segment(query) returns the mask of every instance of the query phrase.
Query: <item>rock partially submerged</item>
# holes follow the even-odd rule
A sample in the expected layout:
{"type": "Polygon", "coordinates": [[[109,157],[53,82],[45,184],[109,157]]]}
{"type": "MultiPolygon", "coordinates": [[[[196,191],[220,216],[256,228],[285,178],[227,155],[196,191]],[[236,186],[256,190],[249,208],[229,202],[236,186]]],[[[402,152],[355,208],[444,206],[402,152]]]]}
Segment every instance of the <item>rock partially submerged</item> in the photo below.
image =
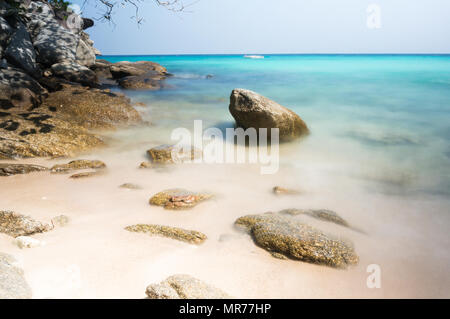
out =
{"type": "Polygon", "coordinates": [[[270,128],[279,128],[279,136],[280,140],[291,140],[308,134],[309,130],[305,123],[296,113],[261,95],[252,91],[243,89],[234,89],[231,94],[230,101],[229,110],[236,122],[237,126],[244,128],[254,128],[258,131],[259,128],[267,128],[267,133],[270,137],[270,128]]]}
{"type": "Polygon", "coordinates": [[[0,299],[28,299],[32,297],[31,289],[25,279],[24,274],[22,269],[18,267],[16,259],[12,256],[4,253],[0,253],[0,299]]]}
{"type": "Polygon", "coordinates": [[[46,167],[38,165],[26,164],[18,164],[4,163],[0,163],[0,176],[8,176],[20,174],[25,174],[33,172],[43,171],[47,171],[49,169],[46,167]]]}
{"type": "Polygon", "coordinates": [[[74,160],[69,162],[70,163],[63,164],[59,164],[55,165],[51,168],[51,172],[54,173],[63,173],[84,169],[101,169],[106,168],[106,164],[104,162],[97,160],[87,160],[82,159],[78,160],[74,160]]]}
{"type": "Polygon", "coordinates": [[[276,253],[284,255],[290,258],[312,263],[339,268],[345,268],[350,265],[354,265],[358,263],[359,258],[355,252],[352,243],[338,239],[324,233],[319,230],[298,221],[292,217],[271,213],[265,214],[244,216],[236,220],[235,224],[247,230],[251,235],[257,245],[272,253],[276,253]]]}
{"type": "Polygon", "coordinates": [[[52,228],[49,224],[45,224],[35,220],[30,217],[10,211],[0,211],[0,232],[8,235],[14,237],[32,235],[32,234],[46,232],[52,229],[52,228]]]}
{"type": "Polygon", "coordinates": [[[38,240],[34,238],[27,236],[20,236],[15,238],[15,243],[18,247],[22,249],[25,248],[32,248],[37,247],[42,245],[41,241],[38,240]]]}
{"type": "Polygon", "coordinates": [[[188,230],[180,228],[160,225],[146,224],[138,224],[136,225],[128,226],[125,228],[127,231],[145,233],[145,234],[154,235],[166,237],[186,242],[193,244],[200,244],[204,242],[207,238],[206,234],[193,230],[188,230]]]}
{"type": "Polygon", "coordinates": [[[343,226],[348,227],[350,226],[346,220],[345,220],[341,217],[335,212],[330,210],[324,209],[286,209],[281,211],[278,213],[291,215],[295,216],[296,215],[307,215],[314,218],[324,221],[330,222],[343,226]]]}
{"type": "Polygon", "coordinates": [[[193,207],[205,200],[212,198],[214,195],[207,193],[192,192],[184,189],[169,189],[158,193],[151,197],[149,202],[152,205],[162,206],[166,209],[178,210],[179,209],[188,209],[193,207]]]}
{"type": "Polygon", "coordinates": [[[193,160],[201,155],[201,151],[196,149],[192,146],[187,146],[184,148],[173,145],[164,144],[150,149],[147,152],[150,158],[153,163],[162,164],[168,164],[188,162],[193,160]]]}
{"type": "Polygon", "coordinates": [[[142,189],[142,187],[136,184],[130,183],[125,183],[119,186],[121,188],[133,190],[137,190],[142,189]]]}
{"type": "Polygon", "coordinates": [[[103,172],[101,171],[89,171],[87,172],[83,172],[74,174],[69,177],[72,179],[78,179],[97,176],[103,175],[103,172]]]}
{"type": "Polygon", "coordinates": [[[153,284],[149,285],[146,290],[146,295],[151,299],[227,299],[231,297],[224,292],[189,275],[180,274],[169,277],[161,283],[153,284]]]}
{"type": "Polygon", "coordinates": [[[293,189],[286,188],[278,186],[275,186],[273,189],[273,193],[277,195],[297,195],[301,194],[301,192],[297,190],[293,189]]]}

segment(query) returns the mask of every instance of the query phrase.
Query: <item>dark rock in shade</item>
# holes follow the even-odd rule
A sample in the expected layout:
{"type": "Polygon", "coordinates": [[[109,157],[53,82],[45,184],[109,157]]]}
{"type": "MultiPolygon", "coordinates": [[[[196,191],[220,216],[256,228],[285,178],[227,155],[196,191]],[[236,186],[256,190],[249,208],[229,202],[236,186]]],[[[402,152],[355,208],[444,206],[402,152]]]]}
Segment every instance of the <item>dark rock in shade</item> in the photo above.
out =
{"type": "Polygon", "coordinates": [[[36,54],[32,43],[30,37],[26,28],[23,24],[18,24],[18,26],[14,33],[11,37],[8,45],[4,53],[5,56],[9,63],[21,68],[31,75],[36,78],[40,76],[40,70],[36,62],[36,54]]]}
{"type": "Polygon", "coordinates": [[[309,133],[309,130],[305,123],[296,113],[261,95],[252,91],[243,89],[234,89],[231,94],[230,101],[229,110],[236,122],[237,126],[244,128],[254,128],[258,131],[259,128],[268,128],[267,133],[270,137],[270,128],[279,128],[279,139],[285,141],[300,137],[309,133]]]}
{"type": "Polygon", "coordinates": [[[33,172],[41,171],[45,171],[49,169],[47,168],[42,166],[29,164],[16,164],[4,163],[0,163],[0,176],[8,176],[20,174],[25,174],[33,172]]]}
{"type": "MultiPolygon", "coordinates": [[[[113,78],[112,73],[111,75],[110,67],[112,63],[106,60],[98,59],[96,59],[95,64],[90,67],[95,73],[96,73],[97,77],[101,83],[105,80],[112,80],[113,78]]],[[[110,83],[114,83],[116,82],[112,82],[110,83]]]]}
{"type": "Polygon", "coordinates": [[[53,64],[51,67],[52,72],[57,76],[61,77],[69,81],[75,82],[84,85],[92,87],[98,86],[98,80],[96,75],[93,71],[86,67],[81,65],[74,62],[63,62],[61,63],[53,64]]]}
{"type": "Polygon", "coordinates": [[[312,263],[339,268],[345,268],[350,265],[358,264],[359,258],[355,252],[352,243],[334,238],[325,234],[319,230],[295,220],[293,217],[270,213],[258,215],[250,215],[242,217],[236,220],[235,224],[247,230],[251,235],[256,245],[257,245],[272,253],[278,253],[290,258],[312,263]]]}
{"type": "Polygon", "coordinates": [[[286,209],[281,211],[278,213],[291,215],[295,216],[296,215],[307,215],[314,218],[324,221],[331,222],[342,226],[349,227],[349,226],[348,222],[341,217],[335,212],[330,210],[324,209],[286,209]]]}
{"type": "Polygon", "coordinates": [[[224,292],[191,276],[182,274],[178,274],[167,278],[164,282],[149,285],[146,289],[146,295],[151,299],[230,299],[231,297],[224,292]]]}
{"type": "Polygon", "coordinates": [[[48,224],[44,224],[31,218],[31,217],[20,214],[10,211],[0,211],[0,232],[8,235],[14,237],[32,235],[32,234],[46,232],[53,228],[48,224]]]}
{"type": "Polygon", "coordinates": [[[138,224],[136,225],[128,226],[124,229],[131,232],[135,232],[144,233],[150,235],[154,235],[166,237],[186,242],[193,244],[200,244],[204,242],[207,238],[207,236],[200,232],[193,230],[188,230],[180,228],[160,225],[142,224],[138,224]]]}
{"type": "MultiPolygon", "coordinates": [[[[8,24],[7,20],[0,16],[0,47],[6,48],[6,45],[10,37],[14,32],[13,28],[8,24]]],[[[1,58],[1,54],[0,56],[1,58]]]]}
{"type": "Polygon", "coordinates": [[[2,69],[0,73],[0,109],[8,109],[11,107],[18,107],[25,108],[36,107],[40,105],[44,97],[47,96],[47,90],[40,85],[37,81],[30,76],[19,69],[11,68],[2,69]]]}
{"type": "Polygon", "coordinates": [[[85,30],[93,26],[94,26],[94,21],[92,19],[86,18],[82,18],[83,24],[83,30],[85,30]]]}
{"type": "Polygon", "coordinates": [[[63,173],[70,172],[75,170],[88,169],[101,169],[106,168],[106,164],[104,162],[97,160],[73,160],[66,164],[59,164],[55,165],[51,168],[51,172],[54,173],[63,173]]]}
{"type": "Polygon", "coordinates": [[[193,207],[205,200],[209,199],[213,197],[213,195],[208,193],[202,193],[192,192],[187,190],[181,189],[169,189],[158,193],[151,197],[149,202],[152,205],[162,206],[166,209],[176,210],[183,209],[188,209],[193,207]]]}
{"type": "Polygon", "coordinates": [[[0,300],[5,299],[28,299],[32,297],[32,293],[31,289],[25,279],[24,276],[23,270],[17,266],[17,260],[11,255],[0,252],[0,300]]]}

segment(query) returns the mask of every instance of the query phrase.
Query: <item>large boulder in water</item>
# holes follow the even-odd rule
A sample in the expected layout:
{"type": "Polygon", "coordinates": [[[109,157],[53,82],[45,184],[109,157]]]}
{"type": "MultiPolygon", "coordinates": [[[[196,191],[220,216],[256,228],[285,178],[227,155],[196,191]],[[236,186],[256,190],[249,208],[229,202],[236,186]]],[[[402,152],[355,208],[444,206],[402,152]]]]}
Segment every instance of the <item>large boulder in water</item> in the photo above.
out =
{"type": "Polygon", "coordinates": [[[252,91],[243,89],[235,89],[231,92],[229,110],[239,127],[246,128],[254,128],[257,130],[260,128],[267,128],[269,137],[271,128],[278,128],[280,140],[290,140],[309,133],[309,129],[305,123],[296,113],[261,95],[252,91]]]}
{"type": "Polygon", "coordinates": [[[254,243],[277,256],[283,256],[307,262],[339,268],[345,268],[350,265],[358,264],[359,258],[355,251],[352,243],[326,234],[319,230],[303,223],[292,217],[284,215],[271,213],[256,215],[247,215],[236,220],[235,224],[247,230],[252,235],[254,243]]]}

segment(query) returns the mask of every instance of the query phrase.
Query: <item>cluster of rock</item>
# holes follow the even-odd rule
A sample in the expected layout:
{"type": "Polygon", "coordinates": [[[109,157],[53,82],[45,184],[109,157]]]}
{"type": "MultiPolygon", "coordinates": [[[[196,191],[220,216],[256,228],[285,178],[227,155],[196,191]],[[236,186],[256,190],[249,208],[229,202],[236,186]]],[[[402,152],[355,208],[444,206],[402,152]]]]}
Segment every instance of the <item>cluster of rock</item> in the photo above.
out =
{"type": "Polygon", "coordinates": [[[122,94],[112,92],[103,83],[118,84],[125,88],[135,88],[156,89],[162,86],[162,81],[168,74],[165,68],[153,62],[126,62],[112,63],[102,60],[96,60],[97,51],[84,29],[93,25],[93,21],[83,18],[80,23],[69,23],[66,12],[58,11],[45,1],[33,0],[21,4],[19,8],[12,7],[5,1],[0,2],[0,159],[23,157],[70,157],[82,151],[101,146],[106,144],[100,135],[92,133],[92,129],[111,129],[116,127],[141,124],[142,120],[139,114],[130,103],[130,99],[122,94]]]}

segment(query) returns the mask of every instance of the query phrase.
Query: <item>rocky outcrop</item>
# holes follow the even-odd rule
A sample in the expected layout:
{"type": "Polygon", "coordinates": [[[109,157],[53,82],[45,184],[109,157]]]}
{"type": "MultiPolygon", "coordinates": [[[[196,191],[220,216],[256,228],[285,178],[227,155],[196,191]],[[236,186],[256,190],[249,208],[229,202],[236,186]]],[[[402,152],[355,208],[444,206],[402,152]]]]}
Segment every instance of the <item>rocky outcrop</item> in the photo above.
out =
{"type": "Polygon", "coordinates": [[[206,235],[198,231],[192,230],[188,230],[180,228],[160,225],[142,224],[138,224],[136,225],[128,226],[124,229],[131,232],[135,232],[144,233],[150,235],[162,236],[165,237],[194,244],[201,244],[207,239],[206,235]]]}
{"type": "Polygon", "coordinates": [[[54,75],[65,79],[69,81],[79,83],[83,85],[88,86],[94,87],[98,86],[98,80],[95,72],[84,66],[74,62],[62,62],[51,65],[51,69],[54,75]]]}
{"type": "Polygon", "coordinates": [[[146,295],[151,299],[227,299],[231,297],[224,292],[189,275],[180,274],[169,277],[161,283],[153,284],[149,285],[146,290],[146,295]]]}
{"type": "Polygon", "coordinates": [[[286,141],[308,134],[309,130],[304,121],[296,114],[292,111],[261,95],[252,91],[243,89],[235,89],[231,92],[229,110],[236,122],[237,126],[244,128],[255,128],[257,131],[261,128],[267,128],[267,133],[270,137],[270,128],[279,128],[279,139],[286,141]]]}
{"type": "Polygon", "coordinates": [[[77,170],[88,169],[101,169],[106,168],[106,164],[104,162],[97,160],[75,160],[65,164],[59,164],[55,165],[51,168],[51,172],[54,173],[65,173],[77,170]]]}
{"type": "Polygon", "coordinates": [[[235,224],[247,230],[251,235],[256,245],[257,245],[272,253],[280,254],[287,257],[307,262],[339,268],[344,268],[358,263],[359,258],[355,252],[353,246],[350,242],[335,238],[301,222],[290,216],[284,216],[279,214],[269,213],[258,215],[250,215],[242,217],[236,220],[235,224]]]}
{"type": "Polygon", "coordinates": [[[92,89],[79,86],[71,86],[59,91],[51,93],[42,106],[45,108],[52,108],[56,110],[54,113],[60,118],[77,125],[82,126],[88,129],[113,129],[119,126],[125,126],[141,124],[142,119],[138,112],[131,106],[130,99],[121,94],[112,93],[108,90],[92,89]]]}
{"type": "Polygon", "coordinates": [[[50,225],[42,223],[31,218],[31,217],[20,214],[10,211],[0,211],[0,232],[14,237],[31,235],[36,233],[40,233],[48,231],[52,229],[50,225]]]}
{"type": "Polygon", "coordinates": [[[19,23],[14,33],[10,38],[9,43],[4,53],[4,55],[9,63],[22,69],[27,73],[31,75],[36,78],[40,76],[40,69],[36,62],[36,54],[28,32],[24,24],[19,23]]]}
{"type": "Polygon", "coordinates": [[[13,256],[4,253],[0,253],[0,299],[28,299],[32,297],[31,289],[25,279],[24,276],[23,270],[17,266],[17,260],[13,256]]]}
{"type": "Polygon", "coordinates": [[[213,197],[213,195],[208,193],[191,192],[187,190],[181,189],[169,189],[158,193],[151,197],[149,202],[151,205],[162,206],[166,209],[175,210],[184,209],[188,209],[196,206],[201,202],[213,197]]]}
{"type": "Polygon", "coordinates": [[[49,168],[38,165],[26,164],[16,164],[4,163],[0,163],[0,176],[8,176],[20,174],[25,174],[33,172],[44,171],[49,170],[47,169],[49,168]]]}
{"type": "Polygon", "coordinates": [[[34,108],[40,105],[45,97],[47,96],[47,90],[40,85],[39,82],[21,70],[16,68],[8,67],[8,68],[0,70],[0,109],[7,110],[11,108],[16,107],[25,109],[34,108]]]}

